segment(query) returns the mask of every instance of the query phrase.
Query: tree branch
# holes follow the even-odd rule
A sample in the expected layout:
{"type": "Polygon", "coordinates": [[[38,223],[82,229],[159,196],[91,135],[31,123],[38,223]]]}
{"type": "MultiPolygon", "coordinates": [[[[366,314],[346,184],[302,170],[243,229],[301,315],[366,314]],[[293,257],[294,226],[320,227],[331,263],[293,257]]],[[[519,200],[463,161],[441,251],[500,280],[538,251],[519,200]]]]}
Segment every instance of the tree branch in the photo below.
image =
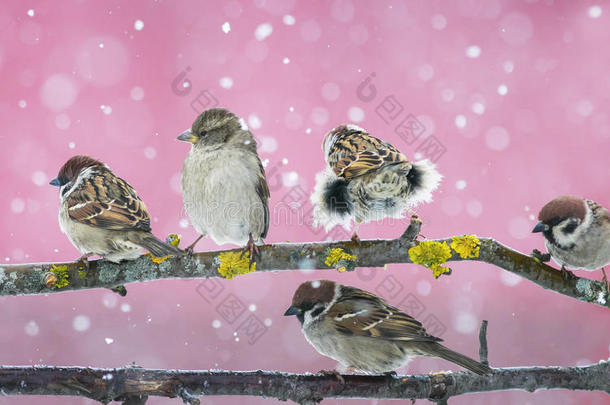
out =
{"type": "Polygon", "coordinates": [[[538,367],[494,369],[494,375],[480,376],[468,371],[406,376],[386,375],[343,375],[343,383],[334,374],[293,374],[263,371],[236,372],[230,371],[194,371],[147,369],[130,367],[114,369],[36,366],[0,367],[0,395],[64,395],[85,397],[104,403],[116,401],[133,404],[145,402],[127,402],[151,396],[177,397],[192,405],[200,402],[198,396],[229,395],[271,397],[303,404],[317,403],[325,398],[427,399],[437,402],[466,393],[485,392],[519,389],[531,392],[543,389],[566,389],[610,392],[610,363],[606,361],[596,364],[579,367],[538,367]]]}
{"type": "MultiPolygon", "coordinates": [[[[0,266],[0,295],[44,294],[54,292],[95,288],[114,288],[130,282],[177,278],[207,278],[222,277],[218,270],[222,261],[221,255],[230,252],[241,252],[240,248],[230,251],[218,251],[202,252],[154,261],[148,254],[137,259],[117,264],[102,260],[91,261],[87,270],[80,262],[20,264],[0,266]],[[60,288],[54,277],[58,271],[65,285],[60,288]]],[[[415,239],[422,223],[413,217],[409,226],[400,238],[389,240],[338,241],[309,243],[284,243],[260,246],[260,256],[256,268],[256,272],[300,269],[304,268],[321,269],[338,268],[336,264],[326,264],[331,249],[340,249],[357,257],[346,270],[351,270],[355,267],[381,267],[391,263],[412,263],[407,251],[419,243],[415,239]]],[[[542,287],[579,300],[610,308],[605,285],[601,282],[579,277],[565,279],[559,271],[541,262],[535,258],[516,251],[490,238],[479,238],[480,248],[478,256],[465,259],[451,249],[451,257],[446,261],[461,261],[466,260],[486,262],[523,277],[542,287]]],[[[453,238],[435,239],[434,241],[450,245],[453,238]]]]}
{"type": "Polygon", "coordinates": [[[479,340],[480,344],[479,353],[479,360],[482,364],[489,365],[488,356],[487,333],[488,320],[482,320],[479,335],[479,340]]]}

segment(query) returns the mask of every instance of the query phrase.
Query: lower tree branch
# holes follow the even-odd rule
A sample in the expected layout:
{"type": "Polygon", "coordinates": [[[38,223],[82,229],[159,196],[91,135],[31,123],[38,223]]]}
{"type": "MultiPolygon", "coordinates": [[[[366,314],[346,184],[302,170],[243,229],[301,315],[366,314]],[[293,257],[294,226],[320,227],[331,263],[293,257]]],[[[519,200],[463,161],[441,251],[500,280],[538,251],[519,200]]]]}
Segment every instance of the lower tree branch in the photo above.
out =
{"type": "MultiPolygon", "coordinates": [[[[212,251],[159,259],[144,255],[137,259],[116,264],[103,260],[90,261],[88,270],[81,262],[20,264],[0,266],[0,295],[44,294],[54,292],[95,288],[114,288],[130,282],[177,278],[206,278],[223,277],[219,269],[232,252],[240,254],[241,248],[228,251],[212,251]]],[[[352,270],[356,267],[381,267],[391,263],[412,263],[408,250],[422,242],[414,240],[419,233],[421,222],[416,218],[412,218],[409,226],[400,238],[388,240],[337,241],[310,243],[284,243],[260,246],[260,258],[256,264],[256,272],[300,269],[304,268],[352,270]],[[352,259],[335,263],[329,262],[329,254],[334,248],[351,255],[352,259]]],[[[542,287],[579,300],[610,308],[610,301],[604,283],[580,277],[565,279],[560,272],[537,259],[514,250],[490,238],[475,238],[479,245],[477,257],[464,258],[452,249],[447,262],[468,260],[488,263],[518,275],[542,287]]],[[[450,246],[453,238],[432,240],[450,246]]],[[[247,273],[247,267],[237,263],[236,267],[242,266],[241,273],[247,273]]]]}
{"type": "Polygon", "coordinates": [[[294,374],[264,371],[237,372],[229,371],[192,371],[147,369],[130,367],[111,369],[72,367],[27,366],[17,367],[0,367],[0,395],[62,395],[86,397],[104,403],[119,401],[130,404],[144,404],[136,400],[154,396],[180,398],[190,404],[199,404],[198,396],[229,395],[271,397],[303,404],[317,403],[326,398],[427,399],[436,402],[467,393],[486,392],[518,389],[532,392],[545,389],[566,389],[610,392],[610,362],[604,361],[597,364],[579,367],[536,367],[495,369],[492,375],[480,376],[467,371],[405,376],[387,375],[342,375],[344,383],[333,374],[294,374]]]}

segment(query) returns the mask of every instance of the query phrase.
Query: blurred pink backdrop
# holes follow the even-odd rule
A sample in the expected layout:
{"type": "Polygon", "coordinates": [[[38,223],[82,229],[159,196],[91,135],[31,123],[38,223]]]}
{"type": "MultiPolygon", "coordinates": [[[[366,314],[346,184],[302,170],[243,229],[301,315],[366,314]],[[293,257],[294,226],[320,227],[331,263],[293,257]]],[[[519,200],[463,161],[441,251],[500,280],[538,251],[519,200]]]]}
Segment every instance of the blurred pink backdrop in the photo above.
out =
{"type": "MultiPolygon", "coordinates": [[[[3,180],[0,258],[5,263],[70,260],[80,255],[58,228],[58,189],[48,185],[66,159],[75,154],[90,154],[106,162],[117,174],[130,182],[149,207],[154,233],[161,237],[177,231],[188,244],[196,237],[183,210],[179,182],[181,166],[190,145],[174,140],[205,106],[224,105],[245,119],[258,140],[272,193],[271,208],[291,203],[291,216],[273,217],[267,242],[325,240],[328,235],[307,225],[314,175],[325,165],[319,145],[326,131],[340,123],[353,122],[395,145],[410,157],[427,156],[422,142],[435,142],[434,156],[445,178],[434,202],[416,210],[425,223],[422,233],[429,238],[469,233],[492,237],[524,252],[543,248],[542,236],[531,233],[539,207],[555,196],[568,193],[587,197],[609,207],[610,93],[610,6],[609,2],[466,0],[455,1],[359,1],[297,2],[293,0],[245,0],[224,2],[166,1],[1,1],[0,5],[0,162],[3,180]],[[407,117],[418,138],[401,137],[394,129],[407,117]]],[[[412,265],[391,265],[384,269],[358,269],[353,273],[307,271],[255,274],[228,281],[175,280],[128,285],[125,299],[103,289],[41,296],[0,298],[0,365],[34,364],[118,367],[134,362],[143,367],[202,369],[276,369],[293,372],[312,372],[335,367],[336,363],[317,354],[302,337],[297,320],[282,316],[298,283],[308,279],[329,278],[377,292],[414,315],[453,348],[475,357],[478,351],[477,332],[481,319],[489,319],[490,360],[493,366],[582,365],[609,358],[610,326],[607,310],[556,294],[492,266],[475,263],[454,263],[452,276],[434,280],[429,270],[412,265]],[[242,328],[254,321],[262,333],[250,335],[242,328]],[[223,308],[228,301],[237,303],[240,311],[228,314],[223,308]]],[[[596,393],[552,391],[535,393],[511,392],[472,395],[451,399],[450,404],[609,404],[608,396],[596,393]]],[[[406,221],[361,226],[361,238],[396,237],[403,231],[406,221]]],[[[441,360],[419,359],[409,364],[408,373],[423,373],[457,368],[441,360]]],[[[204,400],[208,404],[277,403],[259,398],[211,397],[204,400]]],[[[92,404],[88,399],[46,397],[44,404],[92,404]]],[[[0,404],[42,403],[35,397],[0,397],[0,404]]],[[[176,404],[179,400],[150,398],[149,404],[176,404]]],[[[214,242],[204,239],[197,249],[216,249],[214,242]]],[[[600,272],[577,274],[600,279],[600,272]]],[[[354,400],[353,405],[384,401],[354,400]]],[[[328,399],[325,404],[348,402],[328,399]]]]}

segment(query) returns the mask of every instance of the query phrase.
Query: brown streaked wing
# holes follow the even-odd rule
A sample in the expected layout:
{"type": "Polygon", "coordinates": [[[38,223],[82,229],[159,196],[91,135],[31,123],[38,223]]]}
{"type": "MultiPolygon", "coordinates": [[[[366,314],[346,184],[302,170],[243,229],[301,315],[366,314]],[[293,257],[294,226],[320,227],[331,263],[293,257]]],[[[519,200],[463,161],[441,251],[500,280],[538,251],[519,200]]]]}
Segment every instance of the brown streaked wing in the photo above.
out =
{"type": "Polygon", "coordinates": [[[83,181],[80,186],[71,193],[67,200],[69,217],[81,223],[112,230],[140,230],[150,232],[150,218],[145,205],[129,184],[122,179],[115,176],[110,171],[97,171],[83,181]]]}
{"type": "Polygon", "coordinates": [[[382,299],[368,292],[351,287],[342,286],[343,295],[328,311],[327,316],[333,318],[339,332],[346,335],[363,336],[390,340],[411,341],[442,341],[442,339],[429,335],[420,322],[396,308],[387,304],[382,299]]]}
{"type": "Polygon", "coordinates": [[[333,151],[329,154],[328,163],[338,177],[342,177],[348,179],[366,174],[374,170],[378,170],[384,166],[403,163],[409,163],[408,159],[403,154],[390,144],[382,141],[364,132],[353,132],[353,131],[339,137],[336,141],[333,147],[333,151]]]}

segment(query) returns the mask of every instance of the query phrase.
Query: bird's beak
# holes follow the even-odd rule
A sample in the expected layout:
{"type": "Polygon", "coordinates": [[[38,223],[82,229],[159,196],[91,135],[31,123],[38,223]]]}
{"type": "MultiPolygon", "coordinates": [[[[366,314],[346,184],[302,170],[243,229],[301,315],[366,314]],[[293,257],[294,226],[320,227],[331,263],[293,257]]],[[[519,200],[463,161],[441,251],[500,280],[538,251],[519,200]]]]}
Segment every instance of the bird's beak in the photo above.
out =
{"type": "Polygon", "coordinates": [[[532,231],[533,233],[544,232],[549,230],[549,226],[548,225],[541,222],[537,223],[537,224],[532,231]]]}
{"type": "Polygon", "coordinates": [[[290,306],[286,311],[284,314],[284,316],[292,316],[301,313],[301,309],[297,307],[293,306],[290,306]]]}
{"type": "Polygon", "coordinates": [[[197,141],[197,137],[192,133],[191,129],[188,129],[183,132],[177,137],[178,140],[187,142],[194,143],[197,141]]]}
{"type": "Polygon", "coordinates": [[[51,180],[49,184],[53,186],[60,187],[61,185],[61,184],[58,178],[55,178],[51,180]]]}

